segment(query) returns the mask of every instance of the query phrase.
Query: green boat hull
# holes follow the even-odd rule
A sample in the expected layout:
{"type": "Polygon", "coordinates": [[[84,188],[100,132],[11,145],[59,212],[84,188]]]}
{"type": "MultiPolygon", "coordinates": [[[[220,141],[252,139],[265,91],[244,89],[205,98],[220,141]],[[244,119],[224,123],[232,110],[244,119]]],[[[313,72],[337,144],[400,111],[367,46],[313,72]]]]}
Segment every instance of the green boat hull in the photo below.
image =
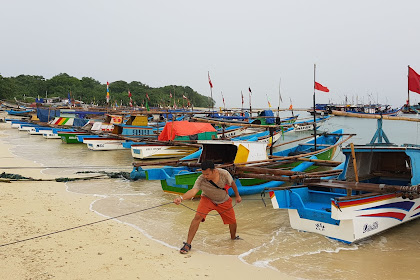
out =
{"type": "Polygon", "coordinates": [[[77,136],[81,134],[59,134],[61,133],[57,134],[60,136],[63,143],[70,144],[80,144],[82,143],[78,141],[77,136]]]}

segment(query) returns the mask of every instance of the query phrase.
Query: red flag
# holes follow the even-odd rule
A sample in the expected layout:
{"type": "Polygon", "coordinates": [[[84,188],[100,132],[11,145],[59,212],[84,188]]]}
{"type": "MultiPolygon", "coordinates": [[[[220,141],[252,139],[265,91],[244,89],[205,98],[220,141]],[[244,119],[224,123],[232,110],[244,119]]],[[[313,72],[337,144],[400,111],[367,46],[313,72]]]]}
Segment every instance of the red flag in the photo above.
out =
{"type": "Polygon", "coordinates": [[[173,97],[171,91],[170,92],[170,98],[172,98],[173,97]]]}
{"type": "Polygon", "coordinates": [[[146,92],[146,97],[149,101],[150,99],[147,93],[146,92]]]}
{"type": "Polygon", "coordinates": [[[409,67],[408,82],[408,88],[409,90],[420,94],[420,75],[415,72],[411,67],[409,67]]]}
{"type": "Polygon", "coordinates": [[[221,93],[222,99],[224,106],[225,108],[225,101],[222,91],[221,93]]]}
{"type": "Polygon", "coordinates": [[[289,106],[289,110],[292,110],[293,109],[293,105],[292,104],[289,106]]]}
{"type": "Polygon", "coordinates": [[[128,97],[132,97],[132,95],[130,91],[128,91],[128,97]]]}
{"type": "Polygon", "coordinates": [[[252,93],[251,89],[250,88],[249,86],[249,92],[252,93]]]}
{"type": "Polygon", "coordinates": [[[321,85],[320,83],[316,82],[315,83],[314,88],[317,90],[325,92],[329,92],[329,89],[328,88],[321,85]]]}
{"type": "Polygon", "coordinates": [[[208,78],[210,87],[213,88],[213,86],[210,78],[209,71],[208,74],[208,78]]]}

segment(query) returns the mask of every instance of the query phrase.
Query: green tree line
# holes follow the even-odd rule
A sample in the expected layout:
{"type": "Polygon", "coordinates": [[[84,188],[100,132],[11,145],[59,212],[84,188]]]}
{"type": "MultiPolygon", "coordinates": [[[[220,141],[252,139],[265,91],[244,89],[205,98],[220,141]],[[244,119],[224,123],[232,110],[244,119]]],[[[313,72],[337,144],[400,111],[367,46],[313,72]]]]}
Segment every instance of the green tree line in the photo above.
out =
{"type": "MultiPolygon", "coordinates": [[[[54,97],[67,98],[69,93],[71,93],[71,97],[88,104],[93,103],[100,105],[106,105],[106,99],[107,85],[89,77],[76,78],[65,73],[61,73],[47,80],[43,76],[21,75],[14,77],[4,77],[0,74],[0,99],[3,100],[13,101],[15,98],[20,101],[33,102],[35,98],[54,97]]],[[[175,97],[177,106],[187,105],[188,101],[195,107],[208,107],[216,104],[211,98],[200,94],[188,86],[180,86],[168,85],[163,87],[155,88],[149,86],[138,81],[133,81],[129,83],[125,81],[116,81],[109,83],[110,103],[115,105],[115,102],[128,106],[129,102],[128,90],[131,92],[133,103],[140,105],[145,105],[146,97],[146,93],[151,100],[148,100],[149,106],[173,106],[174,102],[174,97],[170,98],[170,94],[175,97]],[[182,98],[185,96],[188,100],[182,98]]]]}

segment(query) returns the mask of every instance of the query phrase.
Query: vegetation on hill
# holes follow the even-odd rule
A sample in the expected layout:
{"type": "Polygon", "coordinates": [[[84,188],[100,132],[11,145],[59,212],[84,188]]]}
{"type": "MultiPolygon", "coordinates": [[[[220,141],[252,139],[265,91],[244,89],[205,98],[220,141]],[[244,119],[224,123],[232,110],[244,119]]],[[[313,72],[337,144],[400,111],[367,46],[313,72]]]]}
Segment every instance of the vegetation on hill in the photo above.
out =
{"type": "MultiPolygon", "coordinates": [[[[70,92],[72,98],[82,101],[89,104],[92,102],[99,105],[106,105],[106,99],[107,85],[89,77],[84,77],[80,79],[71,76],[65,73],[61,73],[49,79],[45,79],[43,76],[21,75],[14,77],[4,77],[0,74],[0,99],[5,100],[12,100],[16,99],[21,101],[34,102],[35,98],[54,97],[67,98],[70,92]]],[[[129,103],[128,91],[131,91],[133,103],[139,105],[145,104],[147,94],[150,99],[148,102],[150,106],[173,106],[174,100],[170,95],[175,96],[177,106],[187,105],[188,101],[195,107],[208,107],[215,103],[211,98],[201,95],[188,86],[176,86],[170,85],[162,87],[156,88],[151,87],[138,81],[133,81],[129,83],[122,81],[109,82],[110,104],[121,103],[127,106],[129,103]]]]}

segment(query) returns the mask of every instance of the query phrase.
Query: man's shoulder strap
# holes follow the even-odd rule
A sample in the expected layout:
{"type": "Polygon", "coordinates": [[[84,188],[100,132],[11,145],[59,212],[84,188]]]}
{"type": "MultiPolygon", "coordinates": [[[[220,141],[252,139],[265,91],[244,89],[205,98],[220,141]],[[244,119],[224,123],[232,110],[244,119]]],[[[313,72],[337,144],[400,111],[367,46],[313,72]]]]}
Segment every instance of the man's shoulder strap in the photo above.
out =
{"type": "Polygon", "coordinates": [[[219,189],[225,190],[225,189],[218,186],[216,186],[218,185],[211,180],[208,180],[213,186],[219,189]]]}

